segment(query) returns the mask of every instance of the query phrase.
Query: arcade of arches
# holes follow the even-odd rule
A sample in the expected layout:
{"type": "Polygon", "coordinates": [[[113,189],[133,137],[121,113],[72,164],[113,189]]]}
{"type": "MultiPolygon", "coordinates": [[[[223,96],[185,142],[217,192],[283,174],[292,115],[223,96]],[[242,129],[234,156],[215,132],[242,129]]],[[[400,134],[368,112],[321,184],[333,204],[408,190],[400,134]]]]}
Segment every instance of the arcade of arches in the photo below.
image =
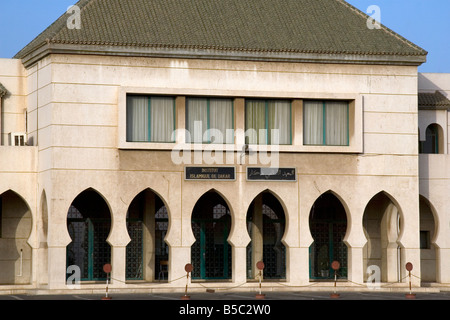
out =
{"type": "MultiPolygon", "coordinates": [[[[280,200],[271,191],[264,191],[254,198],[247,209],[246,221],[249,240],[246,251],[246,261],[233,261],[233,246],[229,241],[230,231],[234,227],[229,205],[222,195],[213,190],[202,195],[197,201],[192,212],[191,226],[195,241],[190,248],[191,262],[194,266],[192,278],[206,281],[227,280],[233,279],[233,263],[245,263],[246,279],[254,279],[257,275],[256,262],[261,261],[265,262],[264,277],[265,281],[288,280],[288,247],[283,240],[286,234],[288,214],[280,200]]],[[[169,278],[170,247],[165,240],[169,228],[170,212],[163,199],[150,189],[146,189],[135,196],[129,205],[126,217],[126,227],[130,240],[126,248],[126,281],[167,282],[169,278]]],[[[81,271],[81,281],[105,281],[105,276],[101,266],[111,262],[112,248],[108,241],[112,223],[111,211],[107,202],[95,189],[87,189],[79,194],[73,201],[67,213],[67,227],[71,240],[66,249],[66,266],[77,265],[81,271]]],[[[309,281],[333,280],[332,261],[337,260],[341,266],[338,277],[348,279],[348,245],[345,241],[349,214],[338,196],[331,192],[326,192],[317,198],[309,211],[309,227],[313,241],[309,249],[309,281]]],[[[402,254],[402,243],[398,240],[402,227],[402,214],[394,199],[384,192],[380,192],[367,203],[364,211],[362,225],[367,241],[363,249],[363,269],[375,265],[381,270],[381,281],[386,282],[397,282],[401,276],[399,265],[404,262],[402,254]]],[[[28,242],[32,226],[32,213],[25,200],[11,190],[0,195],[0,243],[2,272],[0,284],[30,284],[32,264],[32,250],[28,242]]],[[[420,196],[420,233],[422,281],[432,282],[437,281],[437,254],[433,243],[437,226],[434,211],[428,200],[420,196]]]]}

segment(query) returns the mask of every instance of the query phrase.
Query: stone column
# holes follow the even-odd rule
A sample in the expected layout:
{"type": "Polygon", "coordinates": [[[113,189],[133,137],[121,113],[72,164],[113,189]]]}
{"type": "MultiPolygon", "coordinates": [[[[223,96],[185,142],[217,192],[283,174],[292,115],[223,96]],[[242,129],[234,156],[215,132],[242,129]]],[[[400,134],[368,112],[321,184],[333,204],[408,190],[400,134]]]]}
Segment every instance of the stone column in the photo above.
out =
{"type": "Polygon", "coordinates": [[[144,247],[143,258],[144,264],[143,268],[144,280],[151,282],[155,280],[155,225],[155,194],[148,190],[145,193],[144,201],[143,224],[143,239],[144,247]]]}
{"type": "Polygon", "coordinates": [[[252,272],[252,278],[257,278],[259,271],[256,267],[257,262],[263,261],[263,225],[262,202],[262,195],[258,195],[255,200],[252,215],[251,241],[252,249],[252,264],[251,268],[252,272]]]}

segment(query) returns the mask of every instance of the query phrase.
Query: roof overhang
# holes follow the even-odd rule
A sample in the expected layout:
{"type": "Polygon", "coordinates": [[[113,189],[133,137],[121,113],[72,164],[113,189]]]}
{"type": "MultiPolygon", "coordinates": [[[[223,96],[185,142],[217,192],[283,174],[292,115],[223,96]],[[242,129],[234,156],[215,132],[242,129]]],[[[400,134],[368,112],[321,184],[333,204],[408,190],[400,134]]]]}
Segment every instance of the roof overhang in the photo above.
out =
{"type": "Polygon", "coordinates": [[[383,54],[364,54],[342,53],[317,53],[289,52],[238,50],[229,49],[223,50],[207,48],[201,49],[197,48],[163,47],[152,47],[104,45],[87,45],[60,43],[53,43],[47,42],[22,57],[22,62],[27,69],[38,61],[51,54],[103,55],[110,56],[149,57],[183,59],[203,59],[226,60],[255,61],[278,62],[305,63],[353,64],[391,65],[404,66],[419,66],[426,62],[426,55],[405,55],[383,54]]]}

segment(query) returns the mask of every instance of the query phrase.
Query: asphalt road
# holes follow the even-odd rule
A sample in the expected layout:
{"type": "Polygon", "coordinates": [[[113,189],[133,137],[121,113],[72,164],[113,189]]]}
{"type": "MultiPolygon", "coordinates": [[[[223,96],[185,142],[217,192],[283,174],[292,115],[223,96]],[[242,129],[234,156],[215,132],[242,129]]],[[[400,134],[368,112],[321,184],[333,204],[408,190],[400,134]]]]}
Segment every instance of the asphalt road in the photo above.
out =
{"type": "MultiPolygon", "coordinates": [[[[416,300],[414,301],[427,300],[437,301],[444,300],[449,300],[449,308],[450,306],[450,292],[442,292],[438,293],[432,292],[423,292],[415,293],[415,299],[409,299],[404,292],[393,293],[389,292],[379,292],[375,291],[371,292],[338,292],[339,297],[335,298],[330,297],[332,292],[264,292],[264,299],[256,299],[256,292],[223,292],[217,291],[213,293],[203,292],[198,292],[188,293],[190,301],[284,301],[313,300],[324,301],[328,300],[335,301],[343,300],[345,301],[356,300],[361,301],[366,300],[370,301],[381,300],[399,300],[416,300]]],[[[9,300],[23,301],[30,300],[37,300],[42,301],[46,300],[59,301],[68,301],[72,300],[85,301],[105,300],[106,294],[74,294],[72,295],[0,295],[0,301],[9,300]]],[[[134,294],[114,293],[109,293],[108,296],[111,300],[122,301],[183,301],[184,293],[138,293],[134,294]]]]}

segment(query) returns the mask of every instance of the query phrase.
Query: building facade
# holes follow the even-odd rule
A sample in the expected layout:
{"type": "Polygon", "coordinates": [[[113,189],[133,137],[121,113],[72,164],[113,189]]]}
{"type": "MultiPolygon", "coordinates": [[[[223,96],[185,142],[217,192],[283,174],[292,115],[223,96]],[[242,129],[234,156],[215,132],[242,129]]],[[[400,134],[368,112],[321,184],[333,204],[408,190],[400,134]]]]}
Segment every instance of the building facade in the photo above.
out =
{"type": "Polygon", "coordinates": [[[446,75],[418,74],[417,67],[425,61],[427,52],[385,28],[368,29],[366,16],[343,1],[239,1],[192,1],[186,4],[156,1],[79,1],[77,10],[63,16],[12,59],[0,59],[1,132],[0,183],[1,217],[0,262],[4,271],[0,276],[0,290],[104,290],[106,263],[112,266],[110,288],[120,290],[185,290],[187,264],[194,266],[189,278],[190,289],[220,288],[226,290],[256,289],[260,275],[257,262],[264,261],[263,284],[273,290],[295,290],[333,282],[332,261],[339,261],[338,278],[352,288],[365,288],[375,277],[387,288],[407,286],[405,263],[413,263],[413,285],[418,287],[428,283],[445,287],[450,281],[443,267],[450,258],[448,196],[448,86],[450,82],[446,75]],[[80,18],[79,28],[68,23],[80,18]],[[298,23],[297,15],[310,18],[298,23]],[[332,34],[342,27],[349,32],[332,34]]]}

